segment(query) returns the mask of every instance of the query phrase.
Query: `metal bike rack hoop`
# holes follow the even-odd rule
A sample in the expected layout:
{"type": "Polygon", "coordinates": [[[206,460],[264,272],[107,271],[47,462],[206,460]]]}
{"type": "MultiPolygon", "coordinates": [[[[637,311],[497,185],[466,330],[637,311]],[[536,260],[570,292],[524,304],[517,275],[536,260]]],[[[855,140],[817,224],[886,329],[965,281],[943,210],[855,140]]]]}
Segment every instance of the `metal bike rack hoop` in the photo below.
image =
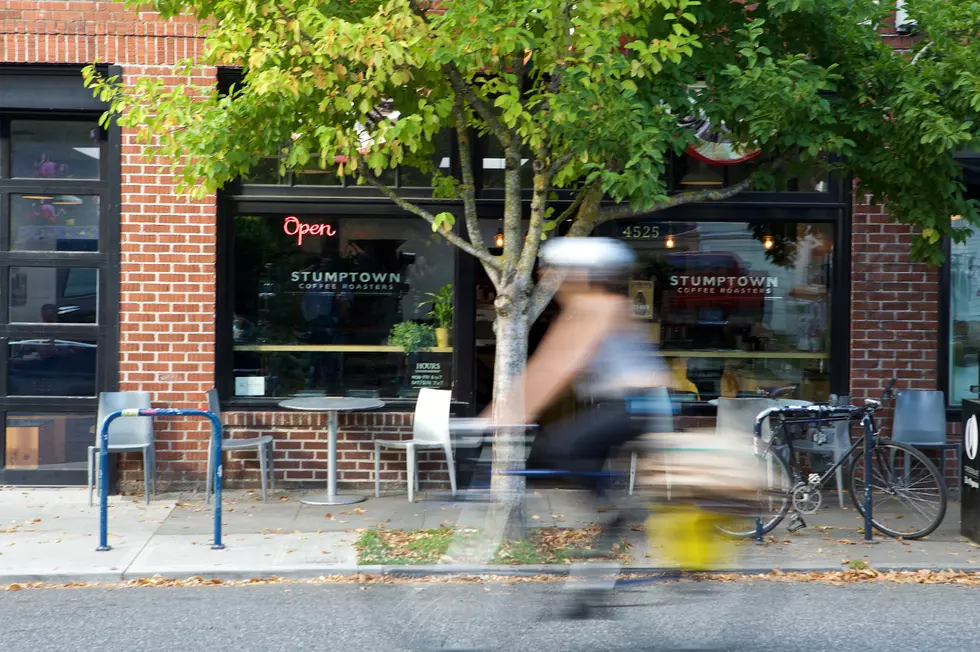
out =
{"type": "MultiPolygon", "coordinates": [[[[214,540],[211,549],[225,549],[221,539],[223,458],[222,453],[222,429],[220,419],[213,412],[196,409],[166,408],[143,408],[141,409],[126,409],[115,411],[107,415],[100,427],[100,467],[99,471],[100,493],[100,535],[97,551],[107,551],[112,548],[108,544],[108,428],[112,421],[121,417],[198,416],[207,418],[212,423],[210,444],[215,462],[213,483],[215,495],[214,510],[214,540]]],[[[150,491],[149,485],[145,490],[150,491]]]]}

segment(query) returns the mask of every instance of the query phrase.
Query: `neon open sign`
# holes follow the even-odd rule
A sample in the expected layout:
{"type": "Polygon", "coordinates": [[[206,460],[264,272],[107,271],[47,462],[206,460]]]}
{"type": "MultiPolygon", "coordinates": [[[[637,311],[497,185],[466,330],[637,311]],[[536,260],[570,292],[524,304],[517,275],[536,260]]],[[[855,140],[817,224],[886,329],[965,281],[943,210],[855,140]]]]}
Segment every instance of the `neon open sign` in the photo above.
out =
{"type": "Polygon", "coordinates": [[[331,225],[323,223],[311,224],[303,222],[296,216],[288,216],[284,219],[283,228],[284,233],[288,235],[297,237],[297,244],[301,245],[303,241],[303,237],[307,235],[314,236],[336,236],[336,231],[331,225]]]}

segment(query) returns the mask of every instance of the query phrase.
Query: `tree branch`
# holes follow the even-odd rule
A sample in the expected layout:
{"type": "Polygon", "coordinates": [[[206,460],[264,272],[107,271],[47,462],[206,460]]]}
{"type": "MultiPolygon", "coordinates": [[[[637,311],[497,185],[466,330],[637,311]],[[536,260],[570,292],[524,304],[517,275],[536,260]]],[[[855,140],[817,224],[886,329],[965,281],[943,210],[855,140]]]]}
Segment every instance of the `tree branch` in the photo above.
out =
{"type": "MultiPolygon", "coordinates": [[[[487,125],[490,130],[506,148],[513,136],[499,120],[490,104],[478,96],[473,88],[464,78],[456,65],[451,62],[442,68],[457,93],[461,95],[487,125]]],[[[417,0],[409,0],[410,9],[428,26],[429,21],[426,9],[421,6],[417,0]]]]}
{"type": "Polygon", "coordinates": [[[567,220],[578,208],[581,204],[586,194],[586,189],[582,189],[578,194],[570,206],[561,214],[555,220],[559,225],[567,220]]]}
{"type": "Polygon", "coordinates": [[[640,216],[687,204],[711,201],[720,201],[734,197],[752,186],[753,180],[751,176],[736,184],[721,189],[689,191],[673,195],[649,208],[640,210],[633,209],[627,205],[621,205],[607,208],[598,211],[592,224],[592,228],[609,221],[640,216]]]}
{"type": "Polygon", "coordinates": [[[571,152],[567,152],[555,159],[549,169],[549,176],[552,176],[558,172],[574,158],[575,154],[571,152]]]}
{"type": "Polygon", "coordinates": [[[548,151],[543,147],[538,150],[537,154],[532,162],[532,166],[536,168],[533,178],[533,191],[530,209],[530,218],[528,231],[525,237],[518,267],[519,271],[531,274],[539,250],[543,232],[547,205],[547,195],[550,182],[550,175],[545,167],[544,159],[548,151]]]}
{"type": "Polygon", "coordinates": [[[476,112],[486,124],[488,128],[505,148],[510,145],[514,136],[499,119],[490,104],[478,96],[472,86],[467,82],[454,64],[447,64],[443,69],[456,92],[462,95],[466,101],[476,112]]]}
{"type": "MultiPolygon", "coordinates": [[[[359,174],[371,185],[377,189],[402,209],[420,217],[430,224],[435,223],[435,217],[432,213],[409,201],[399,196],[390,188],[378,181],[361,160],[358,164],[359,174]]],[[[438,228],[439,233],[450,243],[478,259],[490,268],[499,272],[501,268],[498,260],[487,251],[478,249],[454,233],[438,228]]]]}
{"type": "MultiPolygon", "coordinates": [[[[469,130],[466,119],[465,101],[461,95],[457,93],[454,99],[455,126],[457,137],[462,178],[460,188],[463,204],[465,222],[469,239],[475,248],[481,251],[487,251],[480,228],[475,197],[475,181],[473,169],[471,144],[469,137],[469,130]]],[[[495,287],[500,279],[495,268],[485,268],[495,287]]]]}

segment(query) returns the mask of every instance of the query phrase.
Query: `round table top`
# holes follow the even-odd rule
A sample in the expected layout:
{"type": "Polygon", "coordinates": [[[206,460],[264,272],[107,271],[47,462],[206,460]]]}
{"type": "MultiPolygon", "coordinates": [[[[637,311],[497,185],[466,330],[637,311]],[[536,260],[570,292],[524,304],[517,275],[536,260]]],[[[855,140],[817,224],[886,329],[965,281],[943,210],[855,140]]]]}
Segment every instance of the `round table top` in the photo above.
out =
{"type": "Polygon", "coordinates": [[[304,397],[284,400],[278,404],[282,408],[301,411],[356,411],[377,409],[383,407],[386,403],[376,399],[352,397],[304,397]]]}

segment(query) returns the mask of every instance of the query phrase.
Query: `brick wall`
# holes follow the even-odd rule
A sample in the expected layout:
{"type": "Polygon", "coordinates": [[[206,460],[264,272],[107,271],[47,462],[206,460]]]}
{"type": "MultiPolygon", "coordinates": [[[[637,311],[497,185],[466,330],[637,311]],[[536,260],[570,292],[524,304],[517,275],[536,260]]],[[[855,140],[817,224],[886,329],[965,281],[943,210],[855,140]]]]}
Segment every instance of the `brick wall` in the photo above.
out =
{"type": "Polygon", "coordinates": [[[851,297],[851,392],[855,402],[870,397],[878,397],[888,380],[897,376],[899,389],[936,389],[938,385],[939,288],[939,269],[912,261],[909,255],[912,233],[911,228],[894,224],[883,206],[870,205],[866,197],[856,197],[854,203],[852,220],[851,297]]]}

